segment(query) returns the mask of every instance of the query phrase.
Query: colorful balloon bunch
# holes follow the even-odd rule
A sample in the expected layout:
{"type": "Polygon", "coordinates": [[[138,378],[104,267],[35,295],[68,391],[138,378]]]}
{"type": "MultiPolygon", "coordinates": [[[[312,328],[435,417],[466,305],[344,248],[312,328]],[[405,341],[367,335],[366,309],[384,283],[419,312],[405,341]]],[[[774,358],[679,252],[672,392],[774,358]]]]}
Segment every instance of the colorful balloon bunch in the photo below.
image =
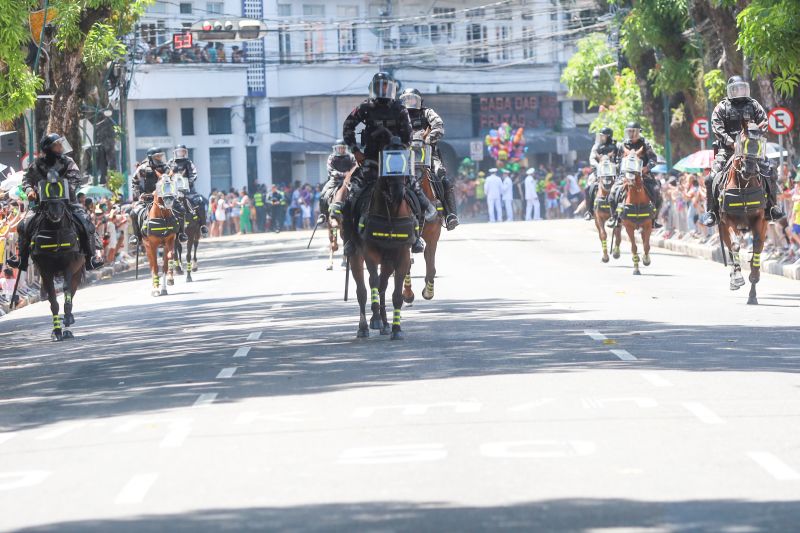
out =
{"type": "Polygon", "coordinates": [[[485,138],[485,142],[489,155],[497,161],[497,166],[500,168],[506,167],[513,171],[519,168],[519,162],[524,159],[528,149],[524,135],[524,129],[520,127],[513,131],[510,125],[506,122],[500,124],[497,128],[489,131],[485,138]]]}

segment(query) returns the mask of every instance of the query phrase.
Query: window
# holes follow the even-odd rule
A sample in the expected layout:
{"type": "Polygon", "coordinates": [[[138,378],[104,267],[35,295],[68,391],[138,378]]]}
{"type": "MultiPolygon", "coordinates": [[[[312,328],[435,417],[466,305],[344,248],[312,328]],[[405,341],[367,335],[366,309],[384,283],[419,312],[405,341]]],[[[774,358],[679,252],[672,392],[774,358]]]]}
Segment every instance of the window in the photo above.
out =
{"type": "Polygon", "coordinates": [[[245,107],[245,127],[246,133],[256,133],[256,111],[255,107],[245,107]]]}
{"type": "Polygon", "coordinates": [[[228,134],[232,134],[231,123],[231,110],[228,108],[208,108],[208,126],[209,134],[213,135],[228,134]]]}
{"type": "Polygon", "coordinates": [[[509,47],[510,41],[511,27],[507,25],[497,25],[495,28],[495,59],[501,61],[506,61],[510,59],[510,52],[509,47]]]}
{"type": "Polygon", "coordinates": [[[434,18],[442,20],[430,25],[430,38],[433,43],[448,43],[453,41],[454,37],[454,23],[446,19],[455,19],[455,8],[445,8],[437,7],[433,9],[434,18]]]}
{"type": "Polygon", "coordinates": [[[488,63],[487,27],[480,24],[469,24],[467,27],[467,40],[469,45],[465,52],[464,58],[467,63],[488,63]]]}
{"type": "Polygon", "coordinates": [[[303,4],[303,16],[308,17],[323,18],[325,15],[325,8],[324,4],[303,4]]]}
{"type": "Polygon", "coordinates": [[[210,160],[211,188],[223,191],[227,191],[232,187],[232,182],[231,148],[210,148],[210,160]]]}
{"type": "Polygon", "coordinates": [[[278,27],[279,56],[280,63],[286,63],[291,62],[292,51],[291,42],[291,31],[285,26],[278,27]]]}
{"type": "Polygon", "coordinates": [[[345,20],[350,20],[358,18],[358,5],[338,5],[337,8],[337,18],[345,20]]]}
{"type": "Polygon", "coordinates": [[[182,14],[192,14],[192,4],[190,3],[181,2],[179,6],[181,15],[182,14]]]}
{"type": "Polygon", "coordinates": [[[139,24],[140,41],[156,46],[163,44],[167,41],[166,28],[166,24],[164,20],[161,20],[154,23],[139,24]]]}
{"type": "Polygon", "coordinates": [[[290,17],[292,13],[292,5],[290,4],[278,4],[277,7],[277,12],[278,16],[283,17],[290,17]]]}
{"type": "Polygon", "coordinates": [[[357,52],[357,37],[356,30],[353,24],[340,24],[338,28],[338,32],[339,54],[351,54],[357,52]]]}
{"type": "Polygon", "coordinates": [[[469,18],[482,18],[482,19],[486,17],[485,8],[473,8],[475,9],[470,9],[466,11],[466,16],[469,18]]]}
{"type": "Polygon", "coordinates": [[[186,136],[190,136],[195,134],[194,127],[194,108],[181,108],[181,125],[182,135],[186,136]]]}
{"type": "Polygon", "coordinates": [[[599,111],[598,106],[590,107],[589,102],[585,100],[576,100],[572,102],[573,106],[573,112],[577,114],[596,113],[599,111]]]}
{"type": "Polygon", "coordinates": [[[286,106],[287,107],[270,107],[270,129],[271,133],[290,133],[290,107],[286,106]]]}
{"type": "Polygon", "coordinates": [[[522,47],[523,59],[530,60],[535,60],[536,56],[536,51],[535,32],[533,27],[523,27],[522,32],[522,47]]]}
{"type": "Polygon", "coordinates": [[[207,2],[206,7],[206,14],[223,14],[224,8],[224,2],[207,2]]]}
{"type": "Polygon", "coordinates": [[[311,62],[323,59],[324,54],[325,34],[325,30],[323,24],[308,24],[304,36],[304,42],[305,60],[311,62]]]}
{"type": "Polygon", "coordinates": [[[166,13],[167,11],[166,6],[166,2],[158,0],[149,6],[148,11],[151,13],[166,13]]]}
{"type": "Polygon", "coordinates": [[[165,136],[169,135],[167,125],[167,109],[138,109],[134,111],[134,128],[136,137],[148,137],[165,136]]]}

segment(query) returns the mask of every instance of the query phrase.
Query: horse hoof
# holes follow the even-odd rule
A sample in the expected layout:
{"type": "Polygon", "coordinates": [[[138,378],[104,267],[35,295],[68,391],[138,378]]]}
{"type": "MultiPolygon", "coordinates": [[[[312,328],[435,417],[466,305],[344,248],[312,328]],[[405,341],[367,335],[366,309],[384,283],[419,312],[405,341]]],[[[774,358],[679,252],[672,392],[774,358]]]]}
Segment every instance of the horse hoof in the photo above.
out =
{"type": "Polygon", "coordinates": [[[402,331],[398,330],[399,331],[393,331],[391,335],[391,340],[402,340],[404,339],[404,335],[402,331]]]}
{"type": "Polygon", "coordinates": [[[638,269],[633,271],[633,275],[641,275],[640,269],[639,271],[638,269]]]}
{"type": "Polygon", "coordinates": [[[192,271],[196,272],[198,269],[198,265],[197,263],[193,263],[192,267],[192,271]]]}
{"type": "Polygon", "coordinates": [[[175,282],[174,279],[168,279],[167,281],[167,285],[170,286],[174,286],[175,282]]]}
{"type": "Polygon", "coordinates": [[[51,334],[51,337],[52,341],[62,341],[63,337],[63,333],[61,329],[54,329],[51,334]]]}
{"type": "Polygon", "coordinates": [[[68,327],[75,323],[75,321],[74,317],[72,313],[65,313],[63,321],[64,327],[68,327]]]}
{"type": "Polygon", "coordinates": [[[64,330],[63,333],[63,339],[66,340],[70,339],[74,339],[74,336],[72,332],[68,330],[64,330]]]}
{"type": "Polygon", "coordinates": [[[168,295],[168,293],[165,287],[163,288],[162,288],[160,292],[160,296],[164,296],[168,295]]]}
{"type": "Polygon", "coordinates": [[[621,253],[619,250],[615,250],[612,255],[613,258],[615,259],[619,259],[621,255],[621,253]]]}
{"type": "Polygon", "coordinates": [[[740,289],[741,287],[742,286],[732,281],[729,287],[731,291],[735,291],[740,289]]]}
{"type": "Polygon", "coordinates": [[[651,260],[649,256],[648,255],[644,255],[642,259],[642,261],[644,266],[648,266],[651,264],[651,260]]]}
{"type": "Polygon", "coordinates": [[[193,280],[190,274],[187,273],[186,280],[186,282],[193,282],[193,280]]]}
{"type": "Polygon", "coordinates": [[[154,289],[156,290],[151,291],[151,295],[154,297],[156,297],[160,296],[161,293],[160,292],[158,289],[154,289]]]}
{"type": "Polygon", "coordinates": [[[405,304],[412,304],[415,299],[415,295],[416,294],[412,293],[409,295],[405,295],[403,296],[403,300],[405,304]]]}
{"type": "Polygon", "coordinates": [[[387,324],[381,329],[380,334],[383,335],[388,335],[392,333],[391,326],[390,326],[387,324]]]}
{"type": "Polygon", "coordinates": [[[177,266],[176,268],[175,266],[174,273],[177,275],[183,275],[184,273],[183,269],[181,267],[177,266]]]}
{"type": "Polygon", "coordinates": [[[368,338],[370,334],[369,329],[359,329],[357,333],[357,338],[368,338]]]}
{"type": "Polygon", "coordinates": [[[431,291],[430,292],[425,289],[423,289],[422,295],[425,300],[432,300],[434,297],[434,293],[435,292],[431,291]]]}
{"type": "Polygon", "coordinates": [[[604,255],[601,260],[603,264],[604,263],[608,263],[610,259],[608,255],[604,255]]]}
{"type": "Polygon", "coordinates": [[[749,305],[758,305],[758,301],[756,297],[749,297],[747,303],[749,305]]]}
{"type": "Polygon", "coordinates": [[[329,265],[326,269],[328,271],[332,271],[333,269],[333,265],[329,265]]]}
{"type": "Polygon", "coordinates": [[[383,327],[383,321],[379,318],[372,318],[370,322],[370,329],[375,330],[381,330],[383,327]]]}

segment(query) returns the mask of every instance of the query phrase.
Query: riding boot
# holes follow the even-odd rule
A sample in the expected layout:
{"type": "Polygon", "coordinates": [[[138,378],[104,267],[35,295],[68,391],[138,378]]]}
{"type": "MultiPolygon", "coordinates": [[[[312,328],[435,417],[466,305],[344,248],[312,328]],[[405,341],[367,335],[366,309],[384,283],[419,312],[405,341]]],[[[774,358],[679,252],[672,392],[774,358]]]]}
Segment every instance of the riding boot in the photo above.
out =
{"type": "Polygon", "coordinates": [[[619,219],[618,206],[621,200],[618,197],[620,193],[620,189],[612,189],[612,191],[609,195],[609,202],[611,213],[610,217],[606,225],[609,228],[616,228],[619,223],[619,219]]]}
{"type": "Polygon", "coordinates": [[[447,177],[443,178],[444,194],[444,207],[446,215],[445,218],[445,226],[448,231],[451,231],[457,227],[460,223],[458,217],[453,185],[447,177]]]}
{"type": "Polygon", "coordinates": [[[436,207],[427,197],[421,187],[419,180],[412,178],[411,180],[411,188],[417,197],[426,222],[433,222],[438,215],[436,207]]]}
{"type": "Polygon", "coordinates": [[[716,225],[718,221],[718,217],[716,213],[716,205],[712,173],[707,177],[705,181],[706,193],[706,211],[701,217],[700,222],[707,227],[712,227],[716,225]]]}
{"type": "Polygon", "coordinates": [[[779,187],[774,179],[768,176],[764,181],[765,186],[767,190],[767,208],[765,212],[766,217],[768,220],[775,221],[782,219],[786,216],[779,204],[777,197],[777,191],[779,187]]]}
{"type": "Polygon", "coordinates": [[[595,185],[591,185],[585,189],[586,197],[585,203],[586,207],[586,213],[584,219],[588,221],[593,219],[595,215],[594,208],[596,189],[595,185]]]}
{"type": "Polygon", "coordinates": [[[185,225],[186,227],[185,218],[181,216],[178,223],[179,225],[178,239],[180,243],[184,243],[188,242],[188,236],[185,232],[185,225]]]}
{"type": "Polygon", "coordinates": [[[139,212],[132,209],[129,215],[129,219],[132,231],[132,233],[129,239],[128,244],[132,246],[136,246],[142,241],[141,230],[139,226],[139,212]]]}

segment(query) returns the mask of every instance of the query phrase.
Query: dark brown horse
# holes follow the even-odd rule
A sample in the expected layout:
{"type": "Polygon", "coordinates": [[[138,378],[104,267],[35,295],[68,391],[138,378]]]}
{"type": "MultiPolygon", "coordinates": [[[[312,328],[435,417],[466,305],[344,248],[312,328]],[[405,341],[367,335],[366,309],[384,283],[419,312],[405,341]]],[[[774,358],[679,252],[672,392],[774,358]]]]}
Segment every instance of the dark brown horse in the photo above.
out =
{"type": "Polygon", "coordinates": [[[391,340],[403,339],[401,324],[401,311],[403,303],[403,284],[405,275],[409,272],[411,261],[410,247],[413,242],[416,219],[406,200],[406,180],[408,176],[408,163],[411,159],[407,152],[398,150],[394,156],[383,153],[380,168],[392,166],[389,162],[390,156],[399,160],[402,151],[407,162],[402,165],[403,171],[381,172],[375,183],[369,196],[369,204],[361,211],[363,223],[359,222],[358,252],[352,259],[352,273],[357,286],[357,293],[360,309],[358,337],[369,337],[369,328],[380,330],[382,336],[391,333],[391,340]],[[385,295],[389,279],[394,273],[394,289],[392,296],[394,311],[391,326],[386,313],[385,295]],[[367,296],[363,263],[369,274],[372,316],[368,324],[366,317],[366,304],[367,296]]]}
{"type": "Polygon", "coordinates": [[[760,279],[761,255],[764,247],[768,225],[765,215],[765,190],[758,163],[764,157],[764,140],[757,126],[753,125],[750,129],[746,128],[737,136],[734,154],[725,172],[725,181],[721,184],[719,229],[721,240],[727,248],[731,265],[730,290],[737,290],[745,284],[742,274],[739,254],[740,248],[738,241],[748,231],[752,233],[752,255],[749,278],[751,286],[747,303],[751,305],[758,304],[756,286],[760,279]],[[732,235],[737,236],[737,242],[733,241],[732,235]]]}
{"type": "MultiPolygon", "coordinates": [[[[594,213],[595,213],[594,220],[602,246],[602,262],[605,263],[609,262],[606,224],[611,215],[611,206],[609,200],[609,196],[617,173],[615,164],[607,158],[609,157],[604,155],[596,171],[596,175],[598,182],[598,190],[595,198],[594,213]]],[[[619,258],[619,236],[622,229],[618,226],[614,231],[617,237],[615,250],[616,250],[615,258],[619,258]]]]}
{"type": "Polygon", "coordinates": [[[171,177],[163,175],[157,185],[153,197],[153,202],[148,212],[146,223],[142,226],[143,241],[151,272],[153,287],[151,294],[154,296],[167,295],[166,285],[174,285],[174,243],[178,229],[178,224],[172,209],[173,204],[176,200],[176,191],[171,177]],[[159,275],[158,252],[159,247],[163,248],[162,265],[162,270],[166,283],[162,283],[159,275]]]}
{"type": "MultiPolygon", "coordinates": [[[[184,216],[185,231],[188,239],[186,243],[186,266],[185,270],[186,278],[186,282],[193,282],[192,273],[198,271],[197,256],[197,251],[201,235],[201,228],[204,221],[201,221],[197,210],[186,196],[184,190],[184,194],[180,199],[184,207],[182,214],[176,213],[177,216],[184,216]]],[[[175,273],[180,274],[183,272],[182,263],[183,249],[183,245],[177,237],[174,241],[174,260],[172,261],[171,268],[175,273]]]]}
{"type": "Polygon", "coordinates": [[[650,266],[650,237],[652,232],[655,209],[645,189],[642,175],[644,146],[636,151],[628,149],[624,152],[620,170],[624,178],[624,204],[621,208],[621,220],[630,241],[634,267],[633,274],[640,275],[639,265],[640,261],[636,239],[635,231],[640,228],[644,252],[641,262],[646,266],[650,266]]]}

